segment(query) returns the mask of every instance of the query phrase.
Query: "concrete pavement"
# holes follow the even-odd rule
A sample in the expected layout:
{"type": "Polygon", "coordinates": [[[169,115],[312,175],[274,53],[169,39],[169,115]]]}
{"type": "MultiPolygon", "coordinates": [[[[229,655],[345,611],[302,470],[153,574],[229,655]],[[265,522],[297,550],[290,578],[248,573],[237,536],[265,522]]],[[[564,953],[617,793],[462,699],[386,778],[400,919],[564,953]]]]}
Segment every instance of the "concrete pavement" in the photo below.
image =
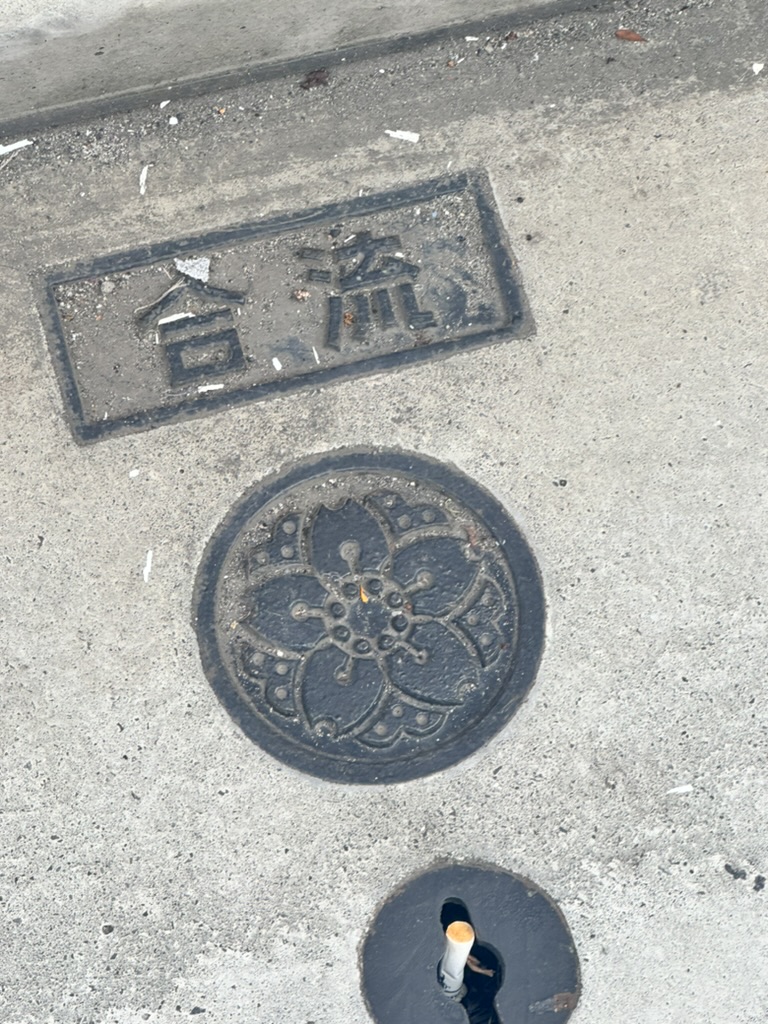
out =
{"type": "Polygon", "coordinates": [[[765,782],[766,493],[766,95],[768,46],[761,3],[744,0],[726,12],[702,3],[627,7],[533,23],[505,48],[457,40],[332,68],[330,85],[302,91],[295,76],[172,103],[39,134],[0,171],[4,231],[0,253],[4,363],[1,505],[3,519],[2,748],[0,1014],[9,1024],[174,1022],[204,1010],[206,1022],[368,1022],[359,982],[358,949],[379,904],[407,877],[442,859],[491,862],[534,879],[561,905],[579,952],[584,990],[573,1022],[757,1024],[768,1010],[765,898],[758,878],[768,873],[765,782]],[[237,498],[262,477],[297,458],[351,444],[389,445],[453,463],[498,497],[521,528],[541,567],[549,617],[545,654],[530,698],[499,736],[467,761],[429,778],[390,787],[349,787],[322,782],[283,766],[245,738],[217,701],[201,669],[190,609],[195,576],[206,542],[237,498]],[[44,269],[403,185],[467,168],[487,171],[537,325],[534,337],[81,446],[71,436],[40,316],[44,269]],[[613,32],[625,22],[649,42],[621,43],[613,32]],[[390,138],[386,128],[419,132],[418,144],[390,138]]]}

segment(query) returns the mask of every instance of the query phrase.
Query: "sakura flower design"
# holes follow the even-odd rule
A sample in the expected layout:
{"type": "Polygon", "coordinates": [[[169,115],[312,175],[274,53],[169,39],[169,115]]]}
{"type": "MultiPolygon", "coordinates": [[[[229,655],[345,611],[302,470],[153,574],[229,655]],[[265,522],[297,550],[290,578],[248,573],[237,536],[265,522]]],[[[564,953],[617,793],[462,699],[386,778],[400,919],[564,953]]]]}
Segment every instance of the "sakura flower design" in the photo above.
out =
{"type": "MultiPolygon", "coordinates": [[[[461,706],[479,684],[480,672],[504,642],[497,624],[502,602],[498,589],[481,572],[481,560],[465,537],[455,535],[446,523],[439,525],[437,509],[421,509],[427,525],[400,538],[387,524],[387,503],[396,504],[392,496],[368,507],[351,499],[336,509],[322,505],[310,521],[302,524],[296,560],[263,569],[249,594],[246,624],[263,648],[251,668],[263,669],[271,656],[279,661],[283,677],[265,693],[275,710],[294,712],[313,733],[333,738],[350,737],[376,748],[390,746],[404,735],[426,735],[438,729],[451,709],[461,706]],[[479,602],[485,627],[474,631],[482,617],[468,607],[479,602]]],[[[276,533],[293,539],[301,529],[294,516],[281,522],[276,533]]],[[[413,514],[399,512],[400,523],[413,522],[413,514]]]]}

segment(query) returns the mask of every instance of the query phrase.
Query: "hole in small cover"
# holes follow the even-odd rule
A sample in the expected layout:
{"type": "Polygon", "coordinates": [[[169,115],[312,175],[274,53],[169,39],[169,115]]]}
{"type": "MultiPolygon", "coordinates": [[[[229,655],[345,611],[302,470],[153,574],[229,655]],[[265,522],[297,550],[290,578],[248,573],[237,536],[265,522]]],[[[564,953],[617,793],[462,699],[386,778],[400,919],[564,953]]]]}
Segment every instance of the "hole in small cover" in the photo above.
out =
{"type": "MultiPolygon", "coordinates": [[[[472,926],[475,937],[464,972],[464,984],[466,992],[459,1000],[467,1015],[469,1024],[503,1024],[495,1006],[495,998],[504,981],[504,964],[499,952],[489,944],[478,939],[467,905],[459,897],[450,897],[444,901],[440,913],[440,924],[443,934],[453,922],[464,922],[472,926]]],[[[440,962],[437,969],[439,979],[440,962]]]]}

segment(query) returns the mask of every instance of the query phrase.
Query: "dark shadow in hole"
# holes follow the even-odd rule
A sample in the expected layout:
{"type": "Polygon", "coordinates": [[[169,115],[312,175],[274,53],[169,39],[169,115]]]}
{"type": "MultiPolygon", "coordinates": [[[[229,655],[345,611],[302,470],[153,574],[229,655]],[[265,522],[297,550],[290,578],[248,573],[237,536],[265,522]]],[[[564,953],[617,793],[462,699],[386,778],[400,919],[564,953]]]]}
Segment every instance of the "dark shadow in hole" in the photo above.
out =
{"type": "MultiPolygon", "coordinates": [[[[500,953],[489,944],[478,940],[476,931],[476,938],[470,951],[470,956],[481,970],[474,969],[468,964],[464,972],[464,984],[467,992],[460,1001],[468,1016],[469,1024],[502,1024],[495,1006],[495,998],[504,981],[504,965],[500,953]],[[482,971],[493,971],[492,977],[482,971]]],[[[452,922],[461,921],[470,924],[474,928],[467,906],[459,898],[451,897],[443,902],[440,914],[440,924],[444,933],[452,922]]]]}

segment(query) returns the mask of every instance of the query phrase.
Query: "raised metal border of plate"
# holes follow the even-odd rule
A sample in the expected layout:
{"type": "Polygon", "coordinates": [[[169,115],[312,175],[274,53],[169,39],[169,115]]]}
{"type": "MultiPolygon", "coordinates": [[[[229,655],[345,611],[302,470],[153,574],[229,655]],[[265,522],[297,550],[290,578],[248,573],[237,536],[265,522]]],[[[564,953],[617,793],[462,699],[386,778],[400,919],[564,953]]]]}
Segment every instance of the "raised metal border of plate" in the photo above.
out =
{"type": "MultiPolygon", "coordinates": [[[[385,371],[493,343],[528,336],[535,330],[487,177],[480,173],[463,173],[394,190],[272,217],[197,236],[152,245],[53,270],[45,278],[44,320],[72,431],[79,442],[90,442],[116,434],[142,430],[200,413],[360,375],[385,371]],[[451,322],[438,324],[417,294],[428,274],[427,262],[394,251],[399,235],[376,239],[366,230],[368,250],[359,242],[346,268],[338,266],[342,248],[335,249],[336,269],[326,269],[320,248],[305,248],[295,255],[305,260],[304,275],[314,288],[326,290],[323,301],[322,360],[314,348],[316,362],[276,372],[259,352],[259,366],[253,373],[236,331],[248,295],[231,287],[183,278],[195,301],[223,307],[196,317],[200,326],[195,337],[175,315],[159,319],[157,343],[165,342],[165,377],[157,382],[157,400],[127,415],[100,409],[87,412],[83,398],[83,357],[74,358],[60,310],[62,287],[96,287],[111,275],[141,270],[229,246],[258,242],[304,231],[333,232],[333,225],[392,212],[401,218],[429,203],[460,194],[469,197],[479,225],[482,271],[486,291],[493,291],[494,304],[484,303],[481,288],[479,314],[465,315],[460,332],[452,331],[451,322]],[[359,343],[365,328],[381,337],[401,329],[394,351],[359,343]],[[355,292],[354,271],[366,280],[365,288],[355,292]]],[[[116,365],[113,387],[128,389],[132,380],[120,377],[116,365]]],[[[160,313],[167,308],[168,298],[154,303],[160,313]]],[[[121,350],[119,342],[114,350],[117,361],[121,350]]],[[[136,340],[125,339],[122,350],[136,340]]],[[[299,338],[290,339],[295,350],[299,338]]]]}

